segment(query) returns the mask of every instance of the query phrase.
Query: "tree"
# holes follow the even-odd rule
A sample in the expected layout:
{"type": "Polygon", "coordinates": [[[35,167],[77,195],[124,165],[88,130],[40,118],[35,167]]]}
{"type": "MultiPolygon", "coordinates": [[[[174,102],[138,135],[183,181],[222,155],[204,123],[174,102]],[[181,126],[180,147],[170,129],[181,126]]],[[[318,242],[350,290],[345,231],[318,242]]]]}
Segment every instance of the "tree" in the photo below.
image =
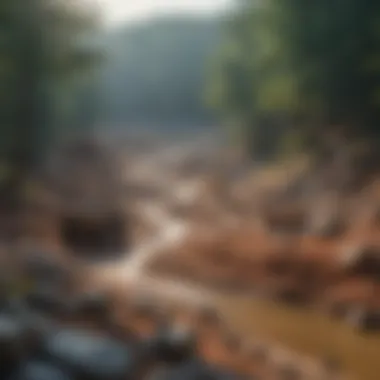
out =
{"type": "MultiPolygon", "coordinates": [[[[301,0],[283,1],[279,0],[257,1],[244,1],[244,10],[235,15],[227,27],[227,37],[222,51],[217,60],[211,85],[214,90],[209,97],[224,118],[226,114],[244,124],[246,133],[260,142],[261,134],[269,130],[260,126],[262,118],[290,120],[298,128],[298,132],[315,144],[318,139],[323,142],[333,132],[351,141],[358,139],[378,136],[380,116],[379,92],[380,78],[380,4],[374,0],[314,0],[306,2],[301,0]]],[[[285,127],[278,129],[287,134],[294,129],[285,127]]],[[[278,142],[274,135],[273,141],[278,142]]]]}
{"type": "Polygon", "coordinates": [[[3,0],[0,6],[0,23],[2,27],[0,33],[0,68],[2,62],[4,70],[0,71],[0,86],[4,91],[0,93],[1,125],[6,137],[2,146],[2,156],[12,168],[13,175],[8,186],[13,194],[18,193],[13,189],[20,188],[21,179],[40,164],[43,159],[50,141],[54,133],[54,120],[63,95],[71,90],[79,75],[88,70],[97,56],[97,52],[80,45],[76,42],[80,37],[93,30],[97,19],[77,3],[60,0],[3,0]]]}

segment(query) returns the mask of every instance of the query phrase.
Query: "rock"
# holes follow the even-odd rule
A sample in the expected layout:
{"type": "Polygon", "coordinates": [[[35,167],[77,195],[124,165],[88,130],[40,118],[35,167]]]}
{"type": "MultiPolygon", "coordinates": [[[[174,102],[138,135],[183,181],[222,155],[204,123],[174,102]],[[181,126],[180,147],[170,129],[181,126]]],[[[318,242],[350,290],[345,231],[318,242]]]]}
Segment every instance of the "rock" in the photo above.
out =
{"type": "Polygon", "coordinates": [[[161,370],[155,373],[153,373],[149,380],[217,380],[236,380],[241,379],[241,377],[233,373],[215,368],[207,364],[200,359],[191,359],[176,367],[163,371],[161,370]]]}
{"type": "Polygon", "coordinates": [[[5,270],[3,267],[0,273],[0,309],[5,309],[8,305],[9,295],[12,291],[12,279],[8,277],[13,276],[6,273],[5,272],[4,274],[5,270]]]}
{"type": "Polygon", "coordinates": [[[0,355],[1,359],[0,364],[0,378],[3,378],[11,372],[25,356],[26,332],[25,326],[21,321],[10,314],[3,314],[0,315],[0,355]]]}
{"type": "Polygon", "coordinates": [[[57,324],[53,321],[45,316],[43,316],[36,314],[29,314],[24,321],[27,330],[26,335],[27,335],[26,340],[25,346],[27,346],[29,351],[36,355],[43,354],[44,346],[46,339],[50,334],[54,334],[57,329],[57,324]]]}
{"type": "Polygon", "coordinates": [[[44,285],[37,288],[28,293],[24,298],[27,306],[34,311],[45,313],[49,315],[60,316],[64,313],[65,305],[60,294],[58,294],[52,289],[44,285]]]}
{"type": "Polygon", "coordinates": [[[90,380],[121,380],[127,378],[135,370],[136,362],[134,351],[126,345],[121,343],[116,340],[100,336],[81,329],[61,329],[47,338],[44,346],[45,356],[59,365],[69,369],[74,373],[76,377],[83,378],[90,380]]]}
{"type": "Polygon", "coordinates": [[[171,363],[177,363],[189,359],[195,352],[197,341],[194,333],[187,328],[179,327],[162,326],[157,333],[145,341],[145,351],[147,352],[147,356],[151,357],[155,360],[171,363]]]}
{"type": "Polygon", "coordinates": [[[363,325],[362,330],[369,331],[379,331],[380,329],[380,310],[374,310],[366,313],[365,318],[364,316],[362,327],[363,325]]]}
{"type": "Polygon", "coordinates": [[[340,265],[342,270],[345,270],[348,275],[372,278],[377,281],[380,279],[380,251],[378,247],[373,247],[359,244],[357,245],[351,245],[342,247],[341,253],[338,257],[338,262],[340,265]]]}
{"type": "Polygon", "coordinates": [[[19,370],[11,378],[11,380],[74,380],[74,378],[67,373],[62,369],[56,366],[46,362],[34,361],[28,361],[30,362],[23,363],[19,370]]]}
{"type": "Polygon", "coordinates": [[[0,348],[1,352],[9,351],[10,350],[18,345],[23,343],[23,339],[25,335],[25,326],[19,319],[14,316],[10,314],[0,314],[0,348]]]}
{"type": "Polygon", "coordinates": [[[45,285],[49,285],[50,287],[54,287],[58,289],[62,289],[69,281],[69,275],[66,269],[60,264],[55,260],[51,258],[52,254],[47,252],[33,252],[27,254],[23,265],[26,276],[31,279],[38,284],[45,285]]]}
{"type": "Polygon", "coordinates": [[[25,297],[9,297],[6,307],[3,314],[14,320],[22,324],[27,330],[34,329],[38,327],[39,330],[49,332],[54,328],[55,324],[48,316],[42,314],[37,311],[30,308],[25,297]]]}

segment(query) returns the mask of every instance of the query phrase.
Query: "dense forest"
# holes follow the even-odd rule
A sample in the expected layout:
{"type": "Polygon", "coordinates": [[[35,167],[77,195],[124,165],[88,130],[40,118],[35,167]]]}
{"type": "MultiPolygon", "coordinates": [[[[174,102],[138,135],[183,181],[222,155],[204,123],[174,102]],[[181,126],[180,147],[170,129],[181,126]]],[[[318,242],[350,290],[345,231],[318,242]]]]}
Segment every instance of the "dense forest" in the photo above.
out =
{"type": "Polygon", "coordinates": [[[221,19],[214,17],[171,17],[167,16],[154,19],[140,25],[124,26],[106,33],[104,44],[108,53],[101,82],[104,122],[108,125],[122,125],[145,124],[163,127],[169,125],[194,126],[212,122],[212,116],[210,110],[206,108],[203,102],[204,87],[212,54],[221,41],[221,19]]]}
{"type": "MultiPolygon", "coordinates": [[[[76,111],[76,101],[79,97],[79,90],[87,87],[101,58],[101,53],[93,44],[98,28],[98,16],[95,9],[75,6],[79,4],[62,0],[52,2],[44,0],[1,0],[0,7],[0,118],[1,135],[0,156],[2,168],[6,168],[7,178],[2,184],[2,194],[8,194],[13,198],[22,185],[23,178],[42,164],[51,144],[69,129],[76,111]]],[[[9,207],[13,202],[6,197],[6,203],[9,207]]]]}
{"type": "Polygon", "coordinates": [[[301,0],[273,0],[260,2],[249,0],[240,2],[240,8],[226,24],[227,36],[216,57],[208,91],[208,101],[235,131],[240,131],[248,150],[255,156],[267,152],[274,154],[283,142],[291,138],[304,148],[320,151],[329,144],[336,150],[338,140],[341,147],[364,141],[379,142],[380,104],[379,100],[380,82],[380,4],[374,0],[314,0],[305,2],[301,0]]]}

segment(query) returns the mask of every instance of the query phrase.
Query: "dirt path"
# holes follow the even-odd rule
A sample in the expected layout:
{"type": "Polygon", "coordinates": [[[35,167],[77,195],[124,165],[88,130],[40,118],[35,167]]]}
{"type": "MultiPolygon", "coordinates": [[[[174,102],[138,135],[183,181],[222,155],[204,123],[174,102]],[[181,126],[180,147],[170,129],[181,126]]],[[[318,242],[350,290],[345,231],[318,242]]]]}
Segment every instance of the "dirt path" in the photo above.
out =
{"type": "MultiPolygon", "coordinates": [[[[172,250],[175,245],[181,243],[188,235],[191,231],[191,227],[184,219],[173,217],[168,210],[167,206],[159,200],[152,201],[141,206],[141,213],[151,225],[155,226],[156,234],[144,241],[130,252],[127,252],[122,260],[118,262],[91,268],[91,276],[106,286],[117,286],[121,288],[130,289],[137,292],[143,292],[162,297],[185,302],[198,303],[210,302],[212,298],[211,294],[196,286],[156,277],[146,273],[145,269],[156,256],[164,252],[166,248],[172,250]]],[[[194,186],[189,186],[186,192],[187,187],[183,183],[179,186],[172,187],[167,190],[171,193],[168,198],[178,199],[185,198],[195,198],[201,189],[194,186]]]]}

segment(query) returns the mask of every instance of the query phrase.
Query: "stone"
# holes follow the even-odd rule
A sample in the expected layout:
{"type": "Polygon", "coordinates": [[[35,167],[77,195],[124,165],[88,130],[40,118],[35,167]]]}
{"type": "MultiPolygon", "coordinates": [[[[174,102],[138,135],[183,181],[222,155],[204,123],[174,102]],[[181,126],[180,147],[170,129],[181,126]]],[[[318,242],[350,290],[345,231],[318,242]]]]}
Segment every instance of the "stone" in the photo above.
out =
{"type": "Polygon", "coordinates": [[[185,362],[180,365],[168,370],[160,371],[156,373],[153,373],[152,377],[148,380],[238,380],[242,379],[242,377],[232,372],[216,368],[207,364],[199,358],[192,358],[185,362]]]}
{"type": "Polygon", "coordinates": [[[54,291],[54,289],[49,288],[46,284],[30,291],[24,298],[27,306],[34,311],[45,313],[49,315],[60,316],[64,311],[64,304],[61,295],[54,291]]]}
{"type": "Polygon", "coordinates": [[[19,370],[11,378],[11,380],[73,380],[75,379],[62,369],[56,366],[46,362],[38,361],[29,361],[21,365],[19,370]]]}
{"type": "Polygon", "coordinates": [[[184,361],[191,357],[195,352],[197,342],[195,334],[190,330],[186,328],[162,326],[159,329],[156,334],[149,338],[145,342],[145,348],[149,356],[156,360],[171,363],[176,363],[184,361]]]}
{"type": "Polygon", "coordinates": [[[121,380],[126,378],[131,375],[137,364],[135,359],[134,350],[130,347],[114,339],[103,337],[82,329],[62,329],[49,336],[45,344],[45,353],[47,357],[64,367],[69,369],[77,376],[90,380],[121,380]]]}

